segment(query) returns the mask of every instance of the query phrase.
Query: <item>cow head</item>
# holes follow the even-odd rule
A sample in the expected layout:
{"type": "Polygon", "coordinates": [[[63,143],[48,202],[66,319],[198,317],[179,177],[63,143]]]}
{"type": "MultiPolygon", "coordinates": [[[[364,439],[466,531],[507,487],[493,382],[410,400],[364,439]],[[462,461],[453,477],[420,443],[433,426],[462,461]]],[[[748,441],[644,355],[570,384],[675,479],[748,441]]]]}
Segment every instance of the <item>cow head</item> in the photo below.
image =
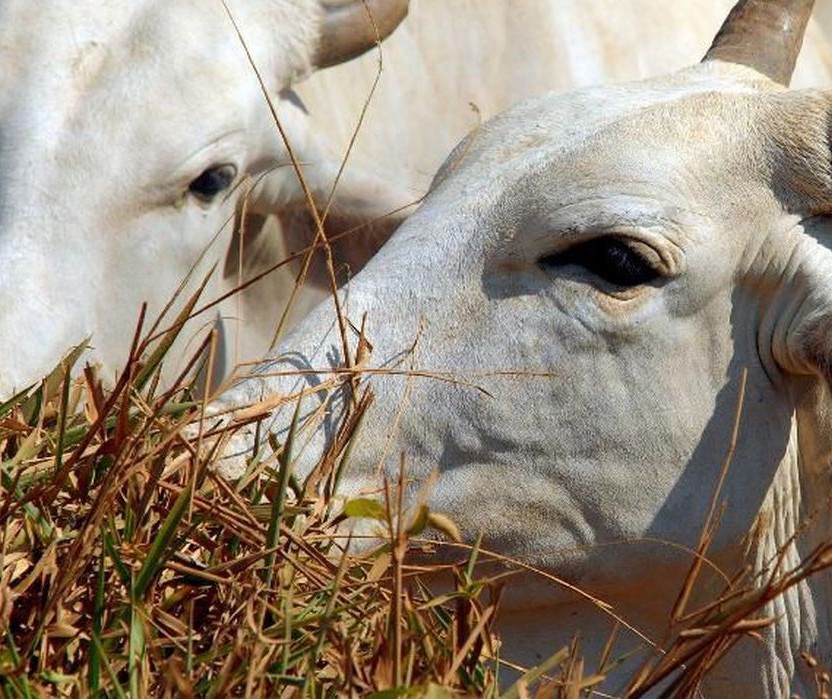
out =
{"type": "MultiPolygon", "coordinates": [[[[798,560],[816,537],[831,534],[828,507],[830,438],[820,427],[826,415],[832,333],[832,155],[830,148],[832,94],[785,90],[811,3],[741,2],[703,63],[660,80],[540,97],[514,108],[475,131],[449,158],[425,203],[342,293],[343,306],[354,327],[363,325],[374,350],[368,366],[375,398],[352,450],[344,493],[378,486],[378,467],[395,473],[403,453],[412,495],[430,483],[429,504],[451,516],[470,540],[481,533],[485,547],[567,577],[610,603],[642,631],[660,635],[716,493],[724,508],[708,556],[731,574],[748,554],[762,571],[785,545],[789,562],[798,560]],[[737,425],[738,433],[724,484],[719,479],[737,425]],[[791,541],[807,511],[814,516],[791,541]]],[[[349,383],[322,382],[330,367],[343,365],[341,327],[325,304],[304,321],[270,362],[224,397],[221,408],[304,393],[303,409],[320,421],[295,446],[297,468],[306,468],[332,440],[334,418],[345,405],[349,383]]],[[[830,647],[829,624],[805,587],[786,601],[789,622],[752,651],[765,658],[724,696],[761,696],[793,675],[798,645],[830,647]]],[[[562,610],[553,616],[534,611],[543,633],[526,627],[519,636],[549,641],[534,653],[554,650],[553,633],[593,635],[587,608],[554,586],[523,597],[524,606],[562,610]]],[[[284,435],[294,408],[291,400],[272,417],[271,431],[284,435]]]]}
{"type": "Polygon", "coordinates": [[[112,368],[123,363],[142,302],[149,302],[149,317],[154,317],[182,284],[186,298],[211,267],[225,257],[235,205],[248,185],[265,175],[253,209],[303,199],[284,144],[264,94],[268,95],[299,161],[307,168],[312,190],[329,188],[334,169],[323,163],[304,130],[305,113],[286,89],[316,68],[332,65],[365,51],[394,29],[407,11],[407,0],[352,1],[333,4],[317,0],[270,0],[258,3],[181,0],[170,2],[91,2],[10,0],[0,10],[0,396],[25,386],[53,367],[68,348],[88,338],[96,357],[112,368]]]}

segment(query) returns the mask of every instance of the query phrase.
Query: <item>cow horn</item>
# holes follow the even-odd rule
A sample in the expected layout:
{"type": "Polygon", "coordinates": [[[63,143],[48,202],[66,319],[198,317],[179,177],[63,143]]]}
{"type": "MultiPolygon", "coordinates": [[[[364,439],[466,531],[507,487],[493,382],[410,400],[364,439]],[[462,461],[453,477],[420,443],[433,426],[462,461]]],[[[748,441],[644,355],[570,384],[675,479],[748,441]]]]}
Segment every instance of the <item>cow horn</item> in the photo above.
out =
{"type": "Polygon", "coordinates": [[[715,38],[703,61],[720,60],[750,67],[786,87],[790,81],[815,0],[741,0],[734,7],[715,38]]]}
{"type": "Polygon", "coordinates": [[[375,46],[378,40],[382,40],[391,34],[408,13],[408,0],[352,0],[348,2],[333,3],[320,0],[324,15],[318,49],[313,61],[315,66],[322,68],[338,64],[358,56],[375,46]]]}

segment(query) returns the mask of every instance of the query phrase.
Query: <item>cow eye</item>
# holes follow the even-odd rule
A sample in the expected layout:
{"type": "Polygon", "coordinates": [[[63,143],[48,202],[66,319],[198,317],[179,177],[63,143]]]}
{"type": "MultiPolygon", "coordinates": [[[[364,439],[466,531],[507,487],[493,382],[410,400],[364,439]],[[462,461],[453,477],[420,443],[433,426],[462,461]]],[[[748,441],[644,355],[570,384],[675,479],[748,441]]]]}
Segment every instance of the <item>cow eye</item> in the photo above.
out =
{"type": "Polygon", "coordinates": [[[235,166],[230,164],[224,164],[217,166],[213,166],[205,170],[195,179],[189,184],[189,192],[203,202],[210,202],[221,193],[225,191],[230,187],[236,176],[237,170],[235,166]]]}
{"type": "Polygon", "coordinates": [[[661,277],[661,273],[641,254],[635,249],[636,245],[633,241],[626,241],[620,237],[604,236],[575,245],[566,250],[540,258],[539,263],[542,268],[549,269],[573,265],[581,267],[606,283],[619,287],[634,287],[652,282],[661,277]]]}

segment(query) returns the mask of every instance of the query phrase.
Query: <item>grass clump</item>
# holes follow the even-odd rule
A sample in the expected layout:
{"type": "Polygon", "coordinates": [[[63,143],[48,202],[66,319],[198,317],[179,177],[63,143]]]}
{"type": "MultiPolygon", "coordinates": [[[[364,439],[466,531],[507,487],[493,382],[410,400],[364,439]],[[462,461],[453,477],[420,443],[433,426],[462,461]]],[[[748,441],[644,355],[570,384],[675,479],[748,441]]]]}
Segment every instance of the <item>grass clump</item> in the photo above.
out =
{"type": "MultiPolygon", "coordinates": [[[[172,330],[157,336],[159,351],[136,339],[126,369],[107,390],[92,367],[70,379],[83,348],[76,349],[41,385],[0,405],[0,695],[12,697],[65,696],[147,697],[306,696],[443,697],[447,696],[564,697],[596,696],[605,674],[585,666],[577,641],[557,652],[500,694],[497,678],[500,645],[493,633],[505,571],[483,578],[478,563],[497,559],[474,544],[456,565],[431,564],[429,555],[409,558],[424,531],[431,528],[458,539],[453,523],[423,505],[404,515],[404,463],[398,483],[385,483],[382,500],[359,498],[337,505],[332,495],[369,399],[352,373],[343,375],[356,393],[333,447],[303,482],[293,476],[291,462],[293,429],[284,444],[272,443],[273,456],[262,461],[254,454],[244,478],[233,484],[216,475],[213,466],[230,430],[210,427],[191,378],[160,391],[160,365],[181,324],[172,330]],[[383,532],[382,544],[369,553],[349,552],[344,520],[367,519],[383,532]],[[441,575],[451,582],[435,595],[421,580],[441,575]]],[[[776,570],[764,585],[735,578],[718,599],[672,625],[673,633],[631,680],[625,696],[640,696],[659,690],[668,696],[695,696],[706,673],[742,638],[757,635],[775,619],[761,616],[768,603],[789,588],[832,565],[832,543],[820,547],[795,570],[776,570]]],[[[211,345],[207,340],[182,376],[210,373],[211,345]]],[[[828,696],[828,675],[807,657],[818,678],[818,696],[828,696]]]]}
{"type": "MultiPolygon", "coordinates": [[[[210,468],[224,435],[183,431],[187,424],[200,424],[193,382],[181,382],[171,390],[158,392],[161,354],[140,361],[142,346],[136,342],[133,356],[112,390],[104,390],[94,370],[87,367],[77,379],[68,379],[80,348],[36,390],[23,393],[0,407],[0,447],[2,475],[0,498],[0,692],[6,696],[286,696],[491,694],[496,690],[493,670],[483,661],[491,647],[488,621],[493,617],[493,603],[481,599],[497,592],[458,573],[458,592],[438,600],[421,584],[412,584],[402,565],[409,535],[429,525],[429,516],[408,531],[397,527],[385,510],[368,512],[360,500],[349,504],[354,516],[378,518],[391,525],[391,544],[365,556],[349,555],[330,496],[319,495],[292,477],[285,448],[274,462],[255,463],[241,483],[231,485],[210,468]]],[[[207,361],[208,345],[192,365],[207,361]]]]}

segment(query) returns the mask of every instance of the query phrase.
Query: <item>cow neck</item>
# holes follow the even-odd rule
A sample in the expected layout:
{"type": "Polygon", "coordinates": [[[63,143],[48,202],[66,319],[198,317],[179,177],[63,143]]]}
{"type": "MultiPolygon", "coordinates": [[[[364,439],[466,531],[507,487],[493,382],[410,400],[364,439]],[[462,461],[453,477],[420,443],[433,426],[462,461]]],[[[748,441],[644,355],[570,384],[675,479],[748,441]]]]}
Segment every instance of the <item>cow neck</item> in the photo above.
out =
{"type": "MultiPolygon", "coordinates": [[[[827,418],[831,407],[828,390],[819,381],[802,379],[795,394],[797,398],[788,446],[747,542],[747,556],[757,580],[766,580],[782,551],[782,571],[794,570],[818,546],[832,537],[830,470],[832,459],[832,441],[827,418]]],[[[764,695],[775,697],[797,692],[809,696],[815,688],[813,676],[801,654],[806,651],[816,653],[822,666],[829,668],[832,661],[832,596],[829,583],[830,573],[824,572],[795,586],[773,601],[764,613],[777,619],[765,636],[765,644],[743,641],[731,656],[733,664],[738,660],[737,655],[748,656],[747,661],[763,668],[764,695]]]]}

